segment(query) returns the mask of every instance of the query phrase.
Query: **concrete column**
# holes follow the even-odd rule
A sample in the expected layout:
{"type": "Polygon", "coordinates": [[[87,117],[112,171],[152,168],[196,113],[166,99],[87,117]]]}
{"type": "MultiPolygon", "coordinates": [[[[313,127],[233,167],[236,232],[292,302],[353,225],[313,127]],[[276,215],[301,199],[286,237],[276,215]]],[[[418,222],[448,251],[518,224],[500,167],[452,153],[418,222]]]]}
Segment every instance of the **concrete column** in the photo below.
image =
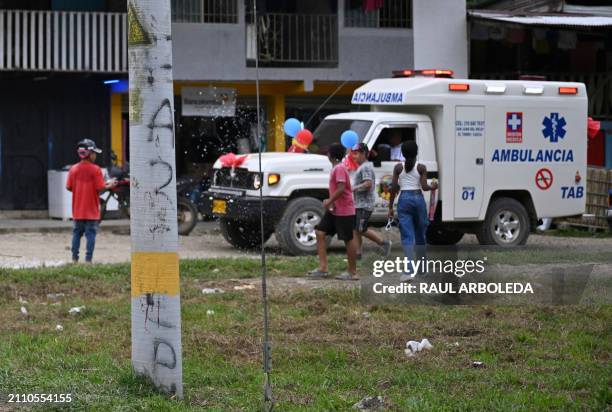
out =
{"type": "Polygon", "coordinates": [[[466,78],[468,74],[468,47],[466,6],[465,1],[451,0],[413,0],[414,69],[428,69],[441,68],[454,70],[456,78],[466,78]]]}
{"type": "Polygon", "coordinates": [[[110,115],[111,125],[111,148],[115,153],[117,157],[117,161],[119,165],[123,165],[123,138],[122,115],[122,94],[113,93],[110,98],[111,102],[110,107],[111,111],[110,115]]]}

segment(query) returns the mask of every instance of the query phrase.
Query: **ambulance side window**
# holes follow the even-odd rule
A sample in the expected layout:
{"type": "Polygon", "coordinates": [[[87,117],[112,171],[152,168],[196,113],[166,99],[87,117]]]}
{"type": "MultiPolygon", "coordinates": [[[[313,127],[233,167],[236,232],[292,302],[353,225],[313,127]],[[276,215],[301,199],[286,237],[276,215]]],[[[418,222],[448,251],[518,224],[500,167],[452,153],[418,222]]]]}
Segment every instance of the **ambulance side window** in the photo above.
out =
{"type": "Polygon", "coordinates": [[[380,133],[374,145],[371,160],[375,167],[380,167],[381,162],[396,161],[400,160],[401,152],[401,146],[405,141],[416,141],[416,126],[403,126],[401,127],[385,127],[380,133]]]}

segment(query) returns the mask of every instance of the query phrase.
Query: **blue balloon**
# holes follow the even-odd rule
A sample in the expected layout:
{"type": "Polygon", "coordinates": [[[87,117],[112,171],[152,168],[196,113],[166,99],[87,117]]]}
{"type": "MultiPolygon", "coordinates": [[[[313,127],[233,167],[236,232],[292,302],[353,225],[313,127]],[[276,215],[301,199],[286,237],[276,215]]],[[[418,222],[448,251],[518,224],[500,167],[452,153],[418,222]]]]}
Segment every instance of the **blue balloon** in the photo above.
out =
{"type": "Polygon", "coordinates": [[[351,130],[347,130],[342,133],[341,138],[341,143],[345,148],[350,149],[358,143],[359,138],[356,132],[355,132],[351,130]]]}
{"type": "Polygon", "coordinates": [[[285,121],[284,126],[284,130],[287,135],[291,137],[295,137],[300,130],[302,129],[300,121],[294,118],[290,118],[285,121]]]}

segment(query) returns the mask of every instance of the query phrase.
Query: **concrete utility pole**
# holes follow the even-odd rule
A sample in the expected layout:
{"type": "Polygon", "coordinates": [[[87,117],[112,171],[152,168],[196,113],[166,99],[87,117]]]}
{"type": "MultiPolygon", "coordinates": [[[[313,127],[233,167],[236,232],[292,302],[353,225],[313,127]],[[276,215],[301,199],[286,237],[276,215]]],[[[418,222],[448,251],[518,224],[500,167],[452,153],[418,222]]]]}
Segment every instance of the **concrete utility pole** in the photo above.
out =
{"type": "Polygon", "coordinates": [[[131,206],[131,234],[132,246],[131,281],[132,364],[136,373],[147,376],[159,389],[183,398],[179,274],[175,164],[174,123],[170,0],[128,0],[129,106],[130,130],[131,206]]]}

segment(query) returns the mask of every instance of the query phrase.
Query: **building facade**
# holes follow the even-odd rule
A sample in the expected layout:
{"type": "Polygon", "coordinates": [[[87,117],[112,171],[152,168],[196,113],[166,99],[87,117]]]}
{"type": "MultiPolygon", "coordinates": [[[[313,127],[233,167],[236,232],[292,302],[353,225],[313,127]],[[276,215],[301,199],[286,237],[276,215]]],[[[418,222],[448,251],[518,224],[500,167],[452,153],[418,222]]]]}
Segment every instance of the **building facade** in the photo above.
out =
{"type": "MultiPolygon", "coordinates": [[[[255,122],[257,117],[255,79],[260,79],[260,114],[267,138],[266,151],[285,151],[288,142],[282,128],[285,118],[296,117],[313,130],[326,114],[356,109],[350,106],[350,97],[355,88],[372,78],[389,77],[393,70],[405,68],[452,68],[459,77],[467,75],[467,29],[465,3],[451,0],[314,0],[306,2],[273,0],[171,0],[172,9],[177,157],[178,173],[203,176],[218,156],[226,151],[247,152],[256,148],[255,122]]],[[[127,57],[127,5],[125,0],[98,0],[85,2],[74,0],[0,0],[0,89],[4,98],[0,104],[0,209],[46,209],[46,172],[74,162],[74,146],[79,139],[89,137],[116,154],[119,164],[129,160],[127,57]]],[[[110,164],[110,151],[106,150],[102,164],[110,164]]]]}

